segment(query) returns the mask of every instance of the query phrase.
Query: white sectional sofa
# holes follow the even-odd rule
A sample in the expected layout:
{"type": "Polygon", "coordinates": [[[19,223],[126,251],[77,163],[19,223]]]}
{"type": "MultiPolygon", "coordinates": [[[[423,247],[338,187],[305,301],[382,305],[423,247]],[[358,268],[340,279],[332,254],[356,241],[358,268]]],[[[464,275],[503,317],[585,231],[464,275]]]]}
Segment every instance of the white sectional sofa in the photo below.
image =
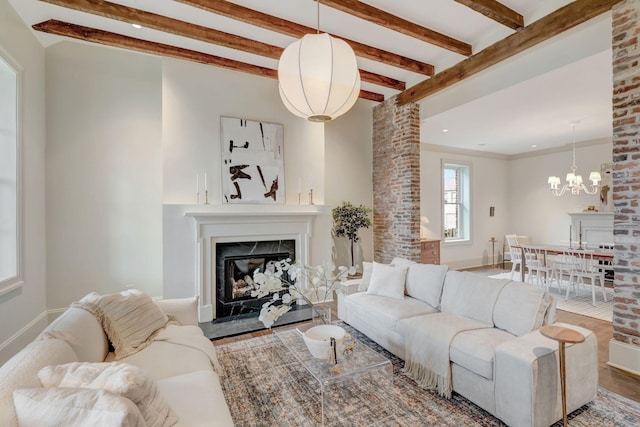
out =
{"type": "MultiPolygon", "coordinates": [[[[467,272],[451,271],[444,266],[408,263],[400,258],[393,261],[397,273],[375,274],[381,265],[374,263],[372,273],[368,267],[360,282],[352,282],[345,293],[338,296],[338,317],[405,361],[411,340],[421,340],[429,345],[441,342],[436,339],[449,322],[462,320],[473,327],[456,334],[450,342],[448,352],[452,389],[511,426],[548,426],[562,418],[559,372],[558,343],[541,335],[539,327],[554,322],[555,302],[541,288],[507,280],[492,279],[467,272]],[[400,279],[404,281],[401,294],[388,288],[398,288],[400,279]]],[[[567,410],[571,412],[593,400],[596,396],[598,379],[597,340],[591,331],[575,326],[555,323],[579,331],[586,336],[584,343],[566,346],[567,378],[567,410]]]]}
{"type": "MultiPolygon", "coordinates": [[[[194,426],[234,426],[215,370],[217,362],[214,347],[197,325],[197,298],[161,300],[154,303],[167,315],[168,324],[154,333],[150,344],[130,355],[120,358],[119,363],[126,363],[143,369],[152,379],[154,386],[173,412],[172,420],[168,420],[161,425],[194,426]]],[[[3,365],[0,369],[0,426],[7,427],[19,426],[14,401],[14,392],[20,393],[24,390],[33,390],[41,387],[42,368],[69,364],[73,362],[87,362],[97,366],[96,362],[109,362],[115,359],[114,353],[109,351],[109,341],[101,323],[94,315],[82,308],[72,306],[49,325],[39,337],[3,365]]],[[[114,416],[99,425],[135,425],[130,421],[118,422],[114,416]]],[[[50,420],[42,420],[38,425],[71,425],[54,423],[50,420]]]]}

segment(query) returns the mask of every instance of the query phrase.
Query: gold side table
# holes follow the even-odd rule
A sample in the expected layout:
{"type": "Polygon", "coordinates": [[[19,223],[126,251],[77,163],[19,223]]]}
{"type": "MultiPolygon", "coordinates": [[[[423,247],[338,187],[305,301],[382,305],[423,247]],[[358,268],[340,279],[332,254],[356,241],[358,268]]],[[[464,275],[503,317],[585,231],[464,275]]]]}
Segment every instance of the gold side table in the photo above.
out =
{"type": "Polygon", "coordinates": [[[563,423],[565,427],[568,426],[566,404],[566,378],[565,355],[565,344],[567,343],[574,344],[583,342],[585,340],[585,336],[581,333],[572,329],[560,326],[551,325],[547,325],[540,328],[540,333],[546,337],[558,341],[559,345],[560,371],[563,419],[563,423]]]}

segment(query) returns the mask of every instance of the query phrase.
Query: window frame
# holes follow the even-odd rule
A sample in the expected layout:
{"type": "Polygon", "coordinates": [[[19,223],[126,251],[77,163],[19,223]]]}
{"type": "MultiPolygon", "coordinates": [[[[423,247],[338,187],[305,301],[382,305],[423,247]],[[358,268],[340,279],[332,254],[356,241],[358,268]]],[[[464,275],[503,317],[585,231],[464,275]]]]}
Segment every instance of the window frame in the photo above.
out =
{"type": "Polygon", "coordinates": [[[22,66],[0,45],[0,59],[15,72],[16,82],[15,107],[16,111],[16,131],[15,135],[16,153],[16,182],[15,186],[16,198],[15,214],[16,220],[16,274],[3,280],[0,280],[0,296],[6,294],[19,288],[24,284],[23,253],[23,242],[24,238],[23,227],[23,77],[24,71],[22,66]]]}
{"type": "Polygon", "coordinates": [[[472,191],[471,187],[472,179],[472,163],[467,161],[448,159],[441,159],[441,212],[442,216],[441,229],[441,237],[444,245],[461,245],[472,244],[472,191]],[[459,187],[460,187],[458,200],[457,204],[461,213],[458,219],[458,227],[460,230],[460,237],[450,238],[452,237],[445,237],[445,219],[446,215],[445,210],[448,203],[445,202],[445,169],[457,169],[462,172],[459,187]]]}

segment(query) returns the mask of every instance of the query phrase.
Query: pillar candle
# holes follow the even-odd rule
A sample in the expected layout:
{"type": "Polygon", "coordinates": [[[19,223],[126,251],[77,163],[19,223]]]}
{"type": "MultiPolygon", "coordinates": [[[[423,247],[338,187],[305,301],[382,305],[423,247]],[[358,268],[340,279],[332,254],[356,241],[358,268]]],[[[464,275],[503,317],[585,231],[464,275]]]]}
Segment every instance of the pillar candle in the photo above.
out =
{"type": "Polygon", "coordinates": [[[204,176],[204,183],[205,191],[208,191],[208,186],[207,173],[205,173],[204,176]]]}

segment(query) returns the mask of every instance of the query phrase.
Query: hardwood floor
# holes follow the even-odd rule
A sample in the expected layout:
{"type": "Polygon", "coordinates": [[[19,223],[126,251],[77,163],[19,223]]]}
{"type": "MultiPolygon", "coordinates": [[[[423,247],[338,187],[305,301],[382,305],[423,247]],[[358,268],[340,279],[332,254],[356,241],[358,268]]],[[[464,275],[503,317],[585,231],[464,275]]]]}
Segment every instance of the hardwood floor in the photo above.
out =
{"type": "MultiPolygon", "coordinates": [[[[599,381],[600,386],[615,393],[619,394],[640,403],[640,377],[609,366],[607,363],[609,356],[609,342],[613,335],[613,330],[612,323],[597,319],[579,315],[561,310],[556,310],[556,317],[557,321],[565,323],[577,325],[593,331],[598,339],[599,381]]],[[[243,340],[272,333],[267,330],[263,330],[232,337],[228,337],[212,341],[215,346],[243,340]]],[[[473,272],[489,275],[504,272],[504,270],[494,269],[474,269],[473,272]]],[[[333,313],[334,318],[337,318],[336,313],[333,313]]]]}

